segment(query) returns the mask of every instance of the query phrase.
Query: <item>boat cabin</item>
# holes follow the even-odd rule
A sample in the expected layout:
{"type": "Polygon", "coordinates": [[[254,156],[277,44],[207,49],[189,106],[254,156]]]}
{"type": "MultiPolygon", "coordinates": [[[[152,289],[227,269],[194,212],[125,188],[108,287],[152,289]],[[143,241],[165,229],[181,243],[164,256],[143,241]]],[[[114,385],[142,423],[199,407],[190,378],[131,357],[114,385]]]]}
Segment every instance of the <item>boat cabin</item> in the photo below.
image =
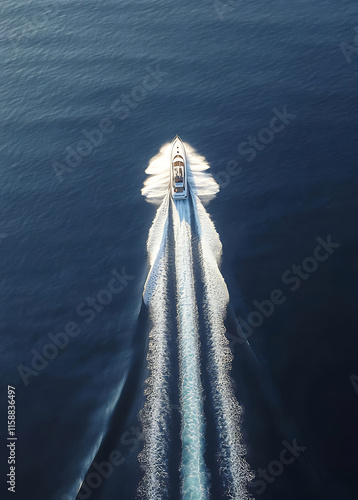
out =
{"type": "Polygon", "coordinates": [[[177,184],[183,184],[184,180],[184,164],[183,160],[181,156],[177,155],[174,159],[173,166],[173,171],[174,183],[177,184]]]}

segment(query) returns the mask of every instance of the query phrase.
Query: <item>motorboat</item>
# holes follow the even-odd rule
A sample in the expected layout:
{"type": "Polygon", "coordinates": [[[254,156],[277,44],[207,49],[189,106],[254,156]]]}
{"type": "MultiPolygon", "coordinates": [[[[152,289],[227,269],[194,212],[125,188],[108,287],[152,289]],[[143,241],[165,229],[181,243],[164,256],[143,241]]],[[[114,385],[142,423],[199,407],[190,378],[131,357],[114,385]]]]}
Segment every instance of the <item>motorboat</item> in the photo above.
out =
{"type": "Polygon", "coordinates": [[[186,199],[188,196],[187,167],[186,153],[183,142],[177,134],[172,142],[171,154],[170,171],[170,188],[173,200],[182,199],[186,199]]]}

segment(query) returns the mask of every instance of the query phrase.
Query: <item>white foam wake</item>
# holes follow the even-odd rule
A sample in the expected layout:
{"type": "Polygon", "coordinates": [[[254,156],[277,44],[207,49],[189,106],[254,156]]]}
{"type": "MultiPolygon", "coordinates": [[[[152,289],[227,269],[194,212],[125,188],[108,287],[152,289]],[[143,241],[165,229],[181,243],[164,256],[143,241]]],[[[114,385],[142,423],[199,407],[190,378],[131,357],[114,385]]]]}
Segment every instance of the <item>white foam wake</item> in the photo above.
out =
{"type": "Polygon", "coordinates": [[[145,283],[143,297],[145,304],[149,306],[152,295],[155,289],[158,289],[158,276],[166,272],[166,267],[164,264],[163,256],[166,248],[168,235],[169,203],[169,194],[168,191],[157,211],[156,215],[149,232],[147,243],[148,262],[150,267],[148,275],[145,283]]]}
{"type": "MultiPolygon", "coordinates": [[[[141,192],[145,196],[147,201],[156,205],[160,204],[168,193],[170,181],[170,160],[171,144],[167,142],[160,150],[158,154],[151,159],[146,171],[148,175],[141,192]]],[[[187,156],[187,164],[188,182],[190,191],[198,196],[204,204],[214,198],[219,190],[219,186],[213,178],[207,171],[210,168],[205,158],[197,153],[195,149],[185,142],[184,144],[187,156]]]]}
{"type": "Polygon", "coordinates": [[[245,450],[240,431],[240,421],[242,410],[234,395],[230,375],[232,356],[225,334],[226,330],[224,324],[229,296],[226,284],[219,268],[222,246],[214,225],[199,199],[194,194],[193,199],[194,214],[199,243],[199,249],[204,288],[204,298],[209,350],[209,363],[208,370],[214,401],[217,425],[220,441],[220,461],[219,466],[223,476],[229,498],[241,500],[250,498],[246,488],[247,484],[253,477],[244,458],[245,450]]]}
{"type": "MultiPolygon", "coordinates": [[[[175,273],[176,279],[181,415],[182,419],[181,496],[183,500],[206,500],[209,496],[208,476],[204,459],[205,443],[205,424],[200,367],[200,350],[198,324],[198,307],[196,302],[192,250],[192,222],[190,216],[190,200],[173,202],[169,194],[170,154],[171,145],[167,143],[151,161],[146,171],[149,176],[141,192],[148,201],[160,205],[150,230],[147,245],[150,268],[143,296],[148,307],[153,326],[149,336],[149,352],[148,357],[149,377],[147,381],[146,402],[141,414],[145,444],[139,458],[144,470],[144,476],[138,491],[148,500],[163,500],[168,498],[168,428],[170,413],[168,380],[170,373],[169,350],[169,311],[167,302],[169,273],[168,238],[169,224],[173,224],[175,248],[175,273]],[[170,205],[173,217],[169,220],[170,205]]],[[[247,484],[252,475],[244,458],[245,452],[240,431],[241,407],[235,398],[230,377],[232,357],[225,334],[224,323],[229,296],[227,288],[219,269],[222,246],[217,232],[203,205],[215,195],[219,187],[207,171],[209,167],[205,159],[196,153],[189,145],[185,144],[188,160],[188,177],[194,215],[204,293],[203,301],[204,305],[203,311],[207,332],[209,359],[208,374],[214,402],[216,422],[220,443],[218,468],[221,472],[229,498],[237,500],[248,500],[247,484]]]]}
{"type": "Polygon", "coordinates": [[[182,500],[203,500],[208,498],[207,472],[204,459],[205,443],[205,425],[203,403],[203,392],[200,377],[200,355],[198,325],[198,314],[195,295],[192,254],[191,249],[191,228],[189,200],[172,202],[175,249],[175,259],[178,313],[180,382],[180,397],[182,421],[181,435],[182,441],[182,459],[181,463],[182,489],[182,500]]]}
{"type": "Polygon", "coordinates": [[[169,390],[168,383],[170,369],[169,354],[169,341],[168,310],[166,296],[167,284],[168,254],[168,197],[166,197],[158,210],[149,233],[147,246],[150,268],[144,291],[144,301],[148,305],[150,318],[152,322],[152,329],[149,335],[149,349],[147,359],[149,374],[145,393],[146,401],[143,409],[140,414],[144,438],[144,447],[139,456],[140,461],[144,472],[144,476],[139,486],[139,493],[142,497],[152,500],[166,500],[168,493],[168,473],[167,466],[168,444],[168,427],[170,415],[169,390]]]}

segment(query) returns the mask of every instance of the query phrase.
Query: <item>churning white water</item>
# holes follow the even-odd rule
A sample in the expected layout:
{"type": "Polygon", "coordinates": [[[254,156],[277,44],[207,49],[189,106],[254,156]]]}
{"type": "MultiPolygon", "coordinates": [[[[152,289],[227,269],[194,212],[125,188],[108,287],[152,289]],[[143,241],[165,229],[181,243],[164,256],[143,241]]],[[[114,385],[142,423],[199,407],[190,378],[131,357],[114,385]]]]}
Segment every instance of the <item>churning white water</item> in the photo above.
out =
{"type": "Polygon", "coordinates": [[[220,466],[225,479],[229,496],[234,499],[241,499],[248,498],[246,487],[248,481],[253,477],[244,458],[245,452],[240,430],[240,422],[242,410],[234,395],[231,380],[229,375],[232,361],[232,356],[227,338],[225,334],[226,330],[224,324],[229,297],[226,284],[218,266],[222,250],[222,246],[217,232],[212,221],[197,196],[193,203],[195,224],[197,229],[198,235],[200,259],[204,289],[204,298],[205,308],[204,315],[206,320],[209,349],[209,374],[214,402],[216,420],[219,433],[220,447],[220,466]]]}
{"type": "Polygon", "coordinates": [[[203,500],[208,498],[207,476],[204,458],[205,442],[205,424],[203,406],[203,398],[200,374],[200,353],[198,323],[198,314],[195,295],[192,253],[191,248],[191,225],[189,204],[178,200],[173,202],[173,217],[175,248],[175,259],[177,294],[178,326],[179,336],[180,401],[182,420],[181,436],[182,440],[182,458],[181,465],[182,487],[182,500],[203,500]]]}
{"type": "Polygon", "coordinates": [[[168,499],[169,474],[168,467],[168,451],[170,447],[169,423],[170,419],[169,388],[170,372],[169,350],[176,347],[179,367],[179,386],[181,425],[180,475],[181,479],[181,499],[186,500],[202,500],[210,498],[210,487],[205,459],[206,434],[200,352],[202,348],[208,349],[208,375],[211,397],[214,403],[218,439],[220,446],[218,453],[218,465],[229,499],[249,499],[246,486],[252,475],[244,458],[245,452],[240,430],[241,408],[234,395],[230,377],[232,357],[225,334],[224,323],[229,296],[225,281],[219,269],[222,248],[219,236],[203,204],[214,198],[219,186],[207,171],[209,167],[205,159],[186,143],[190,195],[189,199],[172,201],[169,194],[170,154],[170,144],[166,144],[151,161],[146,171],[149,176],[145,182],[142,193],[148,201],[159,206],[148,237],[147,248],[150,267],[143,295],[152,323],[149,339],[148,367],[149,371],[146,392],[146,402],[141,414],[145,444],[139,457],[145,473],[139,489],[143,497],[149,500],[168,499]],[[174,280],[176,292],[176,314],[177,343],[170,342],[169,335],[171,318],[168,312],[168,280],[174,280]],[[199,254],[197,258],[203,287],[203,310],[199,310],[195,294],[193,239],[194,233],[199,254]],[[201,314],[206,326],[206,346],[200,346],[198,319],[201,314]],[[169,250],[174,253],[174,265],[169,263],[169,250]],[[170,231],[174,238],[169,239],[170,231]]]}

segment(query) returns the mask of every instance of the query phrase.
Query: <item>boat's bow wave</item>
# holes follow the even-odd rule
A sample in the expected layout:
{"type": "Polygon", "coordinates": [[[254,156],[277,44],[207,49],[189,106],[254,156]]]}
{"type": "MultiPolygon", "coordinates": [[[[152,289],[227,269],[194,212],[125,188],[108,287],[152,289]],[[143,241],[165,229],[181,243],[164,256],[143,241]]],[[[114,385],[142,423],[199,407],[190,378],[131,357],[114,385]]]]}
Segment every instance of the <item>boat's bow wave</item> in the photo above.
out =
{"type": "MultiPolygon", "coordinates": [[[[160,205],[170,189],[171,161],[171,143],[167,143],[160,149],[159,153],[152,158],[145,172],[148,176],[144,183],[141,193],[145,197],[147,201],[156,205],[160,205]]],[[[219,185],[208,171],[210,167],[205,158],[199,154],[193,147],[186,143],[184,143],[187,159],[187,170],[189,190],[198,197],[205,204],[212,200],[216,195],[219,190],[219,185]]]]}

